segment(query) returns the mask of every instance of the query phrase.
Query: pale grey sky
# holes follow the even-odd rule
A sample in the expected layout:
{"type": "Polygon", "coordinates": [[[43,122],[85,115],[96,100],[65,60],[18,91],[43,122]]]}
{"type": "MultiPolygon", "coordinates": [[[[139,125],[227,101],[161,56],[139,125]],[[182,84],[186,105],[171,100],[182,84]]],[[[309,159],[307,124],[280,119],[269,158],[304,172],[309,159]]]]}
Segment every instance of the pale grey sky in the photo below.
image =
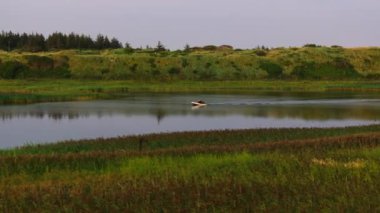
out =
{"type": "Polygon", "coordinates": [[[154,46],[159,40],[171,49],[183,48],[186,43],[192,46],[229,44],[239,48],[250,48],[260,45],[275,47],[280,46],[300,46],[306,43],[314,43],[328,45],[334,44],[351,47],[356,46],[380,46],[380,0],[0,0],[0,30],[20,32],[38,32],[46,35],[55,31],[83,33],[94,37],[99,33],[116,37],[123,42],[129,42],[135,47],[149,45],[154,46]]]}

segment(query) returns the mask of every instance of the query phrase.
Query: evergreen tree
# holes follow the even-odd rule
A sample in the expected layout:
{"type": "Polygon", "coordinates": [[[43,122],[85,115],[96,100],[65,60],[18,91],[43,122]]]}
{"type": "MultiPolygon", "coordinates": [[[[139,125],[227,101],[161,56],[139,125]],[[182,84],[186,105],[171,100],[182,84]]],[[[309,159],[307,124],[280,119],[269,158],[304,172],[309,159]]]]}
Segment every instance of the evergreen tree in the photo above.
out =
{"type": "Polygon", "coordinates": [[[60,32],[56,32],[48,36],[47,43],[47,49],[52,50],[58,50],[65,49],[66,45],[67,36],[60,32]]]}
{"type": "Polygon", "coordinates": [[[96,49],[104,49],[104,41],[105,39],[103,35],[102,34],[98,34],[96,39],[95,44],[96,49]]]}
{"type": "Polygon", "coordinates": [[[165,47],[159,40],[158,43],[155,49],[155,51],[159,52],[162,51],[166,51],[165,47]]]}
{"type": "Polygon", "coordinates": [[[25,47],[25,50],[29,51],[34,52],[44,51],[45,49],[45,39],[43,35],[41,34],[32,34],[28,36],[28,39],[25,47]]]}
{"type": "Polygon", "coordinates": [[[77,40],[76,39],[76,35],[74,33],[70,33],[66,38],[66,42],[65,49],[74,49],[78,48],[77,40]]]}
{"type": "Polygon", "coordinates": [[[104,40],[103,49],[109,49],[111,46],[111,44],[107,36],[105,36],[104,40]]]}
{"type": "Polygon", "coordinates": [[[1,31],[0,36],[0,50],[11,51],[17,49],[27,51],[37,52],[38,51],[54,50],[71,49],[100,49],[98,50],[109,48],[122,48],[122,44],[115,38],[112,38],[111,41],[107,37],[100,34],[97,37],[95,41],[89,36],[72,33],[68,34],[64,34],[60,32],[55,32],[49,35],[46,40],[42,34],[34,33],[31,34],[23,33],[21,35],[17,33],[1,31]]]}
{"type": "Polygon", "coordinates": [[[186,52],[189,52],[191,49],[189,45],[190,44],[186,44],[184,48],[185,53],[186,52]]]}
{"type": "Polygon", "coordinates": [[[23,33],[20,37],[20,38],[17,45],[17,49],[24,49],[25,45],[26,46],[28,39],[28,35],[25,33],[23,33]]]}
{"type": "Polygon", "coordinates": [[[122,48],[122,46],[121,42],[120,42],[115,38],[113,38],[111,39],[110,48],[115,49],[122,48]]]}
{"type": "Polygon", "coordinates": [[[124,46],[124,50],[126,53],[130,53],[134,52],[134,50],[132,46],[127,42],[127,44],[126,42],[124,46]]]}

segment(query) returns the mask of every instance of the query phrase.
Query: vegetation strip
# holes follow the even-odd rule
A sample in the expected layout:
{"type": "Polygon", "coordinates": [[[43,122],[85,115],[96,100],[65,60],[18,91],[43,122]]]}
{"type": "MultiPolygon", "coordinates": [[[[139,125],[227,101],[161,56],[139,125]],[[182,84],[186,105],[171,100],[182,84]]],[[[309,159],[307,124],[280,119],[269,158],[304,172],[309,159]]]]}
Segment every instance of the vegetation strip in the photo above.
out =
{"type": "Polygon", "coordinates": [[[57,162],[61,160],[66,161],[92,158],[97,159],[101,158],[110,159],[125,157],[158,156],[173,155],[181,155],[205,153],[224,153],[248,151],[256,152],[259,151],[283,151],[314,148],[322,150],[323,149],[328,149],[350,147],[375,147],[380,145],[380,134],[376,133],[370,133],[368,134],[359,134],[347,136],[322,138],[314,139],[294,140],[274,142],[239,143],[238,141],[229,141],[228,143],[216,145],[209,145],[205,144],[199,145],[189,145],[181,147],[158,148],[153,150],[145,151],[122,150],[104,151],[100,150],[75,153],[51,154],[27,154],[12,156],[0,156],[0,162],[6,161],[23,162],[26,160],[38,160],[57,162]]]}
{"type": "Polygon", "coordinates": [[[88,139],[76,141],[67,141],[55,143],[28,145],[13,149],[1,150],[0,155],[4,156],[6,155],[11,156],[27,154],[49,154],[72,153],[80,153],[92,151],[117,151],[122,150],[139,151],[141,149],[145,151],[168,148],[177,148],[185,146],[203,145],[204,146],[242,143],[247,144],[268,142],[287,141],[296,140],[313,139],[325,137],[335,137],[352,135],[357,134],[363,134],[380,132],[380,125],[363,126],[339,128],[291,128],[269,129],[224,130],[186,132],[167,133],[129,136],[111,138],[88,139]]]}
{"type": "Polygon", "coordinates": [[[300,93],[313,92],[329,92],[334,91],[365,92],[375,94],[380,90],[380,84],[375,81],[282,81],[278,80],[274,81],[177,81],[165,82],[153,81],[149,82],[133,81],[132,80],[126,81],[72,80],[47,80],[40,79],[32,81],[20,80],[0,80],[0,104],[26,104],[40,102],[67,101],[76,101],[100,99],[110,99],[121,98],[127,95],[132,95],[138,93],[203,93],[244,94],[264,94],[267,92],[280,92],[287,93],[296,92],[300,93]]]}
{"type": "Polygon", "coordinates": [[[0,78],[11,79],[46,78],[66,79],[70,78],[74,79],[133,80],[161,80],[165,81],[176,80],[200,80],[204,81],[213,80],[261,80],[265,79],[308,80],[338,80],[379,79],[380,67],[380,49],[376,47],[353,48],[313,46],[307,45],[303,47],[279,48],[270,48],[261,47],[245,50],[235,50],[230,46],[210,46],[173,51],[166,50],[161,44],[155,48],[137,49],[125,48],[101,50],[108,47],[100,44],[93,50],[74,49],[57,51],[41,52],[28,52],[20,51],[8,52],[0,51],[0,78]]]}
{"type": "Polygon", "coordinates": [[[376,212],[380,207],[380,125],[339,128],[303,128],[211,131],[155,134],[91,140],[71,141],[52,144],[30,145],[0,152],[0,212],[41,212],[52,211],[69,212],[73,209],[82,212],[107,212],[124,211],[148,212],[152,209],[165,212],[192,211],[202,212],[223,211],[355,211],[376,212]]]}

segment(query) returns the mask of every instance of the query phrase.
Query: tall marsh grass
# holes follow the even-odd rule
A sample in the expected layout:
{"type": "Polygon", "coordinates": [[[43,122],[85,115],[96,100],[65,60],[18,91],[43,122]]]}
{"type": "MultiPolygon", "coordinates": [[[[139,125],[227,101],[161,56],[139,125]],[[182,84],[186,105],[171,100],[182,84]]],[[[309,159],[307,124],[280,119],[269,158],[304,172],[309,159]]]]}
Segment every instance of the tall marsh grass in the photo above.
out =
{"type": "Polygon", "coordinates": [[[117,211],[128,212],[161,211],[165,212],[190,211],[355,211],[376,212],[380,207],[380,141],[379,126],[321,129],[277,129],[198,132],[159,134],[122,138],[75,141],[46,145],[21,147],[17,149],[3,150],[0,154],[0,208],[1,212],[20,211],[44,212],[48,211],[113,212],[117,211]],[[142,136],[146,142],[141,150],[138,143],[142,136]]]}

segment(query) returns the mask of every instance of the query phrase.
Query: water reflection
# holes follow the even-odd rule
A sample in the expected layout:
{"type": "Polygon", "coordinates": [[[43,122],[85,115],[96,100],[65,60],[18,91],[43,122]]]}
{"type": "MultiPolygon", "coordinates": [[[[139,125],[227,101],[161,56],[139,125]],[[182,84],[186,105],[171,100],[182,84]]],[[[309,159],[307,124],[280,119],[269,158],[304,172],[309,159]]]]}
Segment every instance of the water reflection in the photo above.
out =
{"type": "Polygon", "coordinates": [[[380,119],[380,98],[375,94],[362,94],[344,93],[340,94],[308,93],[294,94],[296,93],[275,94],[238,95],[201,95],[197,94],[177,95],[138,95],[126,97],[120,100],[80,102],[44,103],[28,105],[0,106],[0,130],[1,140],[0,147],[8,147],[21,145],[27,142],[51,142],[59,140],[115,136],[129,134],[138,134],[156,132],[236,128],[290,127],[322,127],[359,125],[375,123],[380,119]],[[200,99],[207,100],[208,106],[195,108],[190,105],[191,101],[200,99]]]}
{"type": "Polygon", "coordinates": [[[307,120],[324,120],[335,119],[339,120],[350,119],[356,119],[375,120],[380,119],[380,102],[370,102],[358,104],[357,102],[347,103],[332,103],[317,104],[311,103],[307,104],[303,103],[285,104],[279,100],[278,103],[244,104],[210,104],[204,107],[195,107],[184,104],[173,104],[154,106],[147,104],[141,104],[129,103],[128,100],[122,101],[98,101],[82,103],[81,102],[40,104],[17,106],[0,106],[0,118],[3,122],[18,118],[30,118],[58,120],[66,119],[71,120],[80,119],[84,119],[90,116],[95,116],[99,118],[107,116],[115,116],[115,115],[128,117],[134,115],[150,115],[155,117],[158,124],[167,116],[185,116],[190,115],[207,117],[237,115],[252,117],[291,118],[307,120]]]}

